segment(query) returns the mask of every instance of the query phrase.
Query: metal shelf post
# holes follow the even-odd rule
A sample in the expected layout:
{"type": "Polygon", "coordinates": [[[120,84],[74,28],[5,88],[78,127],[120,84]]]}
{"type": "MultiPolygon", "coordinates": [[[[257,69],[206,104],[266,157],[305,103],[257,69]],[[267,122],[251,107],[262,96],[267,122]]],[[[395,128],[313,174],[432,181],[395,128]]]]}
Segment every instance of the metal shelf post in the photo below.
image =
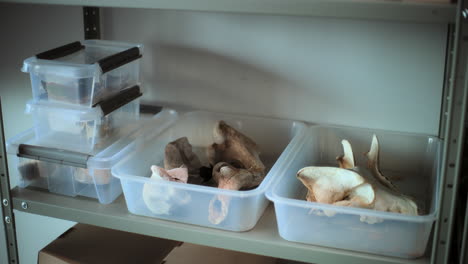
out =
{"type": "Polygon", "coordinates": [[[99,7],[83,7],[83,16],[85,39],[100,39],[101,37],[100,15],[100,11],[99,7]]]}
{"type": "Polygon", "coordinates": [[[467,74],[468,36],[468,9],[465,1],[459,0],[458,3],[454,36],[454,47],[452,51],[452,58],[451,73],[449,81],[449,90],[445,99],[447,107],[446,112],[444,135],[442,135],[445,141],[443,153],[442,168],[442,180],[440,183],[442,187],[442,193],[440,203],[440,211],[439,218],[436,224],[432,255],[432,263],[448,263],[450,250],[452,243],[452,236],[455,206],[462,162],[464,133],[465,111],[467,103],[467,95],[468,85],[466,76],[467,74]]]}
{"type": "Polygon", "coordinates": [[[18,257],[17,246],[16,234],[15,229],[15,218],[13,212],[13,205],[11,193],[10,181],[7,162],[5,146],[3,115],[2,111],[1,98],[0,99],[0,145],[1,143],[0,152],[0,194],[2,211],[4,219],[2,219],[3,224],[5,231],[5,236],[7,248],[9,263],[14,264],[19,263],[18,257]]]}

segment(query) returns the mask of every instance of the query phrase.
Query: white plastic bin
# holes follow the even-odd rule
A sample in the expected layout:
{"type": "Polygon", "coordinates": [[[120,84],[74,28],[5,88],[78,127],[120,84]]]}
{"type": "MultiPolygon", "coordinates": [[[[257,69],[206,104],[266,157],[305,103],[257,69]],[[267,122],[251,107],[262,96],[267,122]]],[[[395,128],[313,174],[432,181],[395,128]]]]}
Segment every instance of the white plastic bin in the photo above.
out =
{"type": "Polygon", "coordinates": [[[33,95],[33,99],[80,105],[90,107],[102,100],[124,88],[137,84],[139,80],[139,68],[140,58],[144,47],[139,44],[123,43],[111,41],[95,40],[86,40],[82,43],[75,42],[36,55],[25,60],[21,71],[30,73],[33,95]]]}
{"type": "Polygon", "coordinates": [[[51,192],[74,197],[78,195],[98,199],[100,203],[107,204],[115,200],[123,192],[119,179],[112,177],[110,169],[116,163],[128,155],[135,147],[135,139],[147,129],[156,132],[165,128],[176,119],[177,113],[171,110],[164,110],[151,119],[147,118],[139,121],[139,130],[118,140],[108,147],[88,155],[79,153],[41,147],[39,142],[34,138],[34,131],[30,129],[6,141],[7,152],[11,157],[19,173],[19,187],[24,188],[29,186],[47,189],[51,192]],[[31,148],[38,149],[47,155],[39,156],[37,151],[32,155],[31,148]]]}
{"type": "Polygon", "coordinates": [[[305,125],[300,122],[206,112],[199,111],[185,114],[169,128],[159,135],[153,133],[137,140],[139,147],[124,160],[112,168],[112,174],[121,180],[128,209],[133,214],[233,231],[245,231],[253,228],[269,202],[264,194],[279,170],[289,162],[297,147],[300,136],[304,131],[305,125]],[[213,143],[213,128],[218,120],[223,120],[236,129],[254,140],[259,146],[261,150],[260,158],[269,170],[261,184],[256,189],[241,191],[224,190],[213,187],[165,181],[157,181],[150,179],[151,173],[150,167],[154,165],[163,166],[165,145],[185,135],[194,148],[202,163],[207,163],[205,148],[213,143]],[[217,225],[209,221],[209,207],[210,201],[218,197],[223,197],[230,201],[226,218],[217,225]],[[145,185],[148,190],[154,192],[149,204],[145,203],[143,196],[143,190],[145,185]],[[165,213],[158,213],[158,206],[165,207],[165,213]]]}
{"type": "Polygon", "coordinates": [[[33,115],[35,137],[41,145],[51,147],[78,152],[90,153],[96,149],[101,149],[110,144],[123,135],[128,134],[130,129],[136,129],[133,125],[139,118],[139,99],[135,99],[128,103],[115,104],[109,108],[107,105],[98,105],[91,108],[75,105],[64,105],[60,103],[56,103],[44,101],[29,101],[26,106],[26,113],[33,115]]]}
{"type": "Polygon", "coordinates": [[[437,214],[437,204],[439,193],[439,184],[440,140],[430,136],[343,127],[332,127],[316,126],[309,129],[292,162],[273,185],[266,195],[274,203],[280,237],[290,241],[406,258],[415,258],[423,255],[437,214]],[[380,168],[384,175],[390,178],[402,193],[414,198],[422,212],[418,217],[366,209],[330,205],[305,201],[307,190],[301,182],[296,178],[296,174],[301,168],[309,166],[338,166],[335,158],[343,153],[341,139],[348,139],[352,145],[356,166],[366,166],[366,159],[363,154],[369,150],[373,133],[377,135],[380,145],[380,168]]]}

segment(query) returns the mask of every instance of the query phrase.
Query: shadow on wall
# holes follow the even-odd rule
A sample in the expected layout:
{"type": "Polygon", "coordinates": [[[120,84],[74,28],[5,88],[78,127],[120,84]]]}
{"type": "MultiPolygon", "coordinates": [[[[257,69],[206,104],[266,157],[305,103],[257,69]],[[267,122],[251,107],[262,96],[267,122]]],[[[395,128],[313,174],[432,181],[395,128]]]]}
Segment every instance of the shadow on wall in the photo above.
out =
{"type": "Polygon", "coordinates": [[[222,109],[226,112],[254,112],[261,115],[275,112],[275,105],[280,104],[278,92],[296,86],[291,81],[247,63],[205,50],[162,43],[145,46],[145,50],[150,49],[153,56],[145,61],[154,65],[149,65],[142,70],[144,85],[151,89],[145,89],[145,101],[167,105],[175,104],[209,110],[222,109]],[[153,72],[147,72],[148,68],[153,72]]]}

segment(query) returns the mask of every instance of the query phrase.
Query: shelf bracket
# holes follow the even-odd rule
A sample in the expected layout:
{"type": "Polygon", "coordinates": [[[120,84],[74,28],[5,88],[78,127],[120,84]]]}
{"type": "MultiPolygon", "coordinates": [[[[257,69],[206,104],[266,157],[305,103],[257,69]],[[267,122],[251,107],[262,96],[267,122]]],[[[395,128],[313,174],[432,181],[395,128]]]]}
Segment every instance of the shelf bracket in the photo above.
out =
{"type": "Polygon", "coordinates": [[[1,102],[1,97],[0,99],[0,166],[0,194],[3,217],[2,221],[4,226],[7,249],[8,259],[10,264],[15,264],[19,263],[15,227],[15,221],[13,212],[13,208],[12,197],[10,191],[10,185],[7,160],[6,154],[3,122],[3,118],[1,102]]]}
{"type": "Polygon", "coordinates": [[[99,7],[83,7],[83,12],[84,32],[85,34],[84,39],[100,39],[101,37],[100,15],[100,11],[99,7]]]}
{"type": "Polygon", "coordinates": [[[464,10],[467,10],[467,1],[459,0],[458,3],[455,29],[452,36],[454,40],[454,44],[452,56],[448,90],[444,99],[446,100],[445,119],[443,119],[445,126],[443,130],[444,145],[441,172],[442,178],[440,183],[442,187],[441,198],[439,201],[439,217],[436,223],[431,263],[449,263],[450,254],[452,243],[452,235],[454,228],[454,215],[462,163],[464,135],[468,89],[468,78],[466,78],[468,71],[468,20],[464,10]]]}

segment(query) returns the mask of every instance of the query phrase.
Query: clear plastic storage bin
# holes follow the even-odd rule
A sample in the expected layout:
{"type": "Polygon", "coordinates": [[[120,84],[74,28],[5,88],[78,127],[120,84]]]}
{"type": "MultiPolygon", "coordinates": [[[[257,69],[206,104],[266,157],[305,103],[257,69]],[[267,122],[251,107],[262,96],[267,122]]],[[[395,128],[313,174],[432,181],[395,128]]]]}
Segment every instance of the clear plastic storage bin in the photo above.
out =
{"type": "Polygon", "coordinates": [[[33,95],[33,99],[80,105],[90,107],[102,100],[124,88],[137,84],[139,80],[139,66],[143,45],[99,40],[85,40],[82,45],[79,41],[35,55],[25,60],[21,71],[30,73],[33,95]]]}
{"type": "Polygon", "coordinates": [[[309,129],[294,157],[292,162],[273,185],[266,195],[274,203],[280,237],[286,240],[322,246],[407,258],[415,258],[423,255],[437,214],[437,204],[439,193],[439,182],[440,142],[437,138],[423,135],[398,133],[354,128],[317,126],[309,129]],[[338,167],[336,157],[343,154],[341,140],[346,139],[351,143],[355,158],[355,165],[364,167],[367,161],[363,154],[369,150],[373,133],[377,135],[380,145],[380,168],[383,174],[390,178],[403,194],[413,197],[421,210],[419,217],[365,209],[330,205],[305,201],[307,189],[295,176],[302,167],[313,166],[331,166],[338,167]]]}
{"type": "Polygon", "coordinates": [[[129,102],[119,100],[122,99],[128,100],[132,98],[130,94],[134,94],[133,98],[141,95],[138,89],[135,90],[125,90],[117,101],[111,100],[107,103],[101,104],[91,108],[75,105],[66,105],[44,101],[29,101],[26,106],[26,113],[32,114],[36,139],[44,146],[53,147],[78,152],[89,153],[96,149],[101,149],[114,141],[121,136],[129,133],[129,129],[136,128],[131,125],[138,120],[139,114],[139,98],[129,102]]]}
{"type": "Polygon", "coordinates": [[[156,132],[166,127],[176,119],[177,113],[171,110],[165,110],[152,118],[140,120],[138,126],[139,130],[121,138],[105,149],[98,150],[90,154],[85,154],[67,151],[40,146],[38,141],[34,137],[34,130],[30,129],[6,141],[7,153],[12,156],[12,160],[19,173],[19,187],[24,188],[29,186],[47,189],[51,192],[69,196],[84,196],[98,199],[100,203],[107,204],[115,200],[123,192],[119,179],[112,177],[110,169],[116,163],[128,155],[135,147],[135,139],[146,129],[156,132]]]}
{"type": "Polygon", "coordinates": [[[121,180],[128,209],[133,214],[233,231],[245,231],[253,228],[269,202],[264,194],[279,171],[290,161],[298,146],[300,136],[304,131],[305,125],[300,122],[206,112],[191,112],[185,114],[170,127],[158,135],[153,133],[138,139],[138,148],[129,155],[130,156],[112,168],[112,174],[121,180]],[[205,153],[206,147],[213,143],[213,128],[218,120],[223,120],[229,125],[251,138],[259,145],[261,151],[260,158],[266,166],[268,173],[260,185],[253,190],[237,191],[220,189],[213,187],[150,179],[151,173],[150,167],[154,165],[163,166],[165,147],[168,143],[186,136],[202,163],[207,163],[207,158],[205,153]],[[227,214],[223,221],[217,224],[212,223],[209,219],[209,204],[214,199],[224,199],[229,201],[227,214]],[[144,188],[148,199],[144,199],[144,188]]]}

